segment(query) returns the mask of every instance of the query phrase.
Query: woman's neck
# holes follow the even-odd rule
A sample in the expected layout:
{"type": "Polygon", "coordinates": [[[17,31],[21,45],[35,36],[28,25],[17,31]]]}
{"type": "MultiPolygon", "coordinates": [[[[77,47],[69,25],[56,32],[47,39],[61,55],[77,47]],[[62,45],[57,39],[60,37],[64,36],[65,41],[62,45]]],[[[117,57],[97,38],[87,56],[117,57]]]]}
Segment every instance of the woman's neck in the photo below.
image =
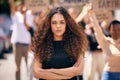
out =
{"type": "Polygon", "coordinates": [[[54,36],[54,40],[57,41],[62,41],[63,39],[63,37],[59,36],[54,36]]]}

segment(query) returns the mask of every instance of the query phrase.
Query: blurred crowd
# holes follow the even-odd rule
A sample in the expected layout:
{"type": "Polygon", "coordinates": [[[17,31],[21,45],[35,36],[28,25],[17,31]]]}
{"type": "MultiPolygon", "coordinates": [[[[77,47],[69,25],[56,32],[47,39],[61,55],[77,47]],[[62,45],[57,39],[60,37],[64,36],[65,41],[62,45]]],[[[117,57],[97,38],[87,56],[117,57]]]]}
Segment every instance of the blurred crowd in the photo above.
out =
{"type": "MultiPolygon", "coordinates": [[[[34,54],[30,49],[30,48],[32,37],[35,31],[37,26],[41,24],[39,24],[40,21],[44,16],[47,12],[41,13],[43,12],[38,12],[36,13],[31,10],[27,9],[27,7],[22,2],[16,6],[15,7],[14,2],[13,0],[9,0],[9,5],[10,13],[9,15],[5,13],[0,13],[0,59],[6,58],[4,56],[5,53],[12,53],[12,52],[16,53],[15,58],[16,56],[15,60],[17,68],[16,73],[16,80],[20,80],[20,67],[21,57],[25,57],[26,64],[28,68],[29,80],[33,80],[33,74],[32,63],[34,58],[34,54]],[[19,53],[24,53],[20,55],[19,53]]],[[[72,8],[67,9],[72,18],[83,27],[83,29],[87,36],[89,42],[89,46],[85,56],[85,63],[84,72],[83,74],[84,80],[94,80],[96,73],[98,74],[98,79],[101,80],[102,75],[105,64],[105,55],[101,49],[95,37],[93,26],[93,25],[89,18],[88,17],[88,13],[85,8],[86,7],[82,7],[82,10],[79,14],[74,7],[70,7],[72,8]]],[[[110,33],[108,31],[109,22],[108,24],[106,21],[100,21],[99,24],[102,30],[105,35],[111,37],[110,33]]],[[[120,14],[120,12],[118,12],[112,11],[113,14],[112,15],[114,21],[116,17],[117,18],[116,14],[120,14]]],[[[53,6],[49,6],[48,11],[53,8],[53,6]]],[[[120,21],[119,19],[118,21],[120,21]]],[[[112,23],[112,20],[111,21],[112,23]]]]}

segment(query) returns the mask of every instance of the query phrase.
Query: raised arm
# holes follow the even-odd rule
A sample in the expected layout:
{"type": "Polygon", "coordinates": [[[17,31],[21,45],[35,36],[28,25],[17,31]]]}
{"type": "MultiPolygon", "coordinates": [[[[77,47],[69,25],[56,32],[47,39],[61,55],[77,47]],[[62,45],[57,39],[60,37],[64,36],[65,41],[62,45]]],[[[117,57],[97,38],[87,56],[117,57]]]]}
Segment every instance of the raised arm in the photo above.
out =
{"type": "Polygon", "coordinates": [[[11,15],[12,17],[15,13],[15,9],[14,0],[9,0],[10,7],[11,15]]]}
{"type": "Polygon", "coordinates": [[[105,53],[110,56],[111,54],[112,56],[111,52],[110,47],[109,49],[110,45],[110,44],[103,32],[100,26],[99,25],[98,21],[94,12],[92,11],[90,14],[90,19],[93,24],[93,28],[95,32],[95,34],[97,41],[102,49],[104,53],[105,53]]]}
{"type": "Polygon", "coordinates": [[[99,44],[101,44],[105,41],[105,37],[103,32],[100,26],[96,17],[95,13],[92,11],[90,14],[89,19],[90,17],[90,20],[93,24],[93,28],[95,32],[96,37],[99,44]]]}
{"type": "Polygon", "coordinates": [[[55,73],[51,71],[50,73],[49,69],[42,69],[42,64],[37,61],[39,60],[34,59],[33,69],[34,71],[34,77],[40,79],[38,78],[47,79],[68,79],[72,77],[69,77],[55,73]]]}
{"type": "Polygon", "coordinates": [[[92,4],[90,3],[88,4],[87,4],[83,7],[82,11],[75,20],[78,24],[79,21],[83,21],[81,20],[88,14],[89,10],[93,9],[92,8],[92,4]]]}

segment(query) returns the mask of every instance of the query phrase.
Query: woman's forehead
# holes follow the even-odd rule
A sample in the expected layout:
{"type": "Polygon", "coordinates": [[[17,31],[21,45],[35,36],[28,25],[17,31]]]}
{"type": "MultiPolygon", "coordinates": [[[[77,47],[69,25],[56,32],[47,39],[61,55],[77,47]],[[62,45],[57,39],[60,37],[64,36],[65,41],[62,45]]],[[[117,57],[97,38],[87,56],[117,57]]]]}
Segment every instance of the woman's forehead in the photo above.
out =
{"type": "Polygon", "coordinates": [[[64,20],[64,18],[62,14],[58,13],[57,13],[52,16],[52,20],[64,20]]]}

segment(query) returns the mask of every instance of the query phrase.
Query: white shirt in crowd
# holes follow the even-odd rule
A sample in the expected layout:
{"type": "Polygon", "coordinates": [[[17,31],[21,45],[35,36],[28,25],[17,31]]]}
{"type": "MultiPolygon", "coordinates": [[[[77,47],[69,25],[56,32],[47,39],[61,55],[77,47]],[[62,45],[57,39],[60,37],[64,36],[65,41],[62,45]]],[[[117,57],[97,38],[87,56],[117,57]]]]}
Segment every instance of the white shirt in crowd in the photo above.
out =
{"type": "MultiPolygon", "coordinates": [[[[13,24],[14,24],[12,28],[13,30],[11,38],[11,43],[15,44],[16,43],[29,44],[30,44],[31,40],[31,38],[30,34],[27,30],[24,24],[24,16],[25,15],[21,14],[18,10],[13,17],[12,15],[13,24]]],[[[29,15],[29,17],[30,17],[30,16],[29,15]]]]}

